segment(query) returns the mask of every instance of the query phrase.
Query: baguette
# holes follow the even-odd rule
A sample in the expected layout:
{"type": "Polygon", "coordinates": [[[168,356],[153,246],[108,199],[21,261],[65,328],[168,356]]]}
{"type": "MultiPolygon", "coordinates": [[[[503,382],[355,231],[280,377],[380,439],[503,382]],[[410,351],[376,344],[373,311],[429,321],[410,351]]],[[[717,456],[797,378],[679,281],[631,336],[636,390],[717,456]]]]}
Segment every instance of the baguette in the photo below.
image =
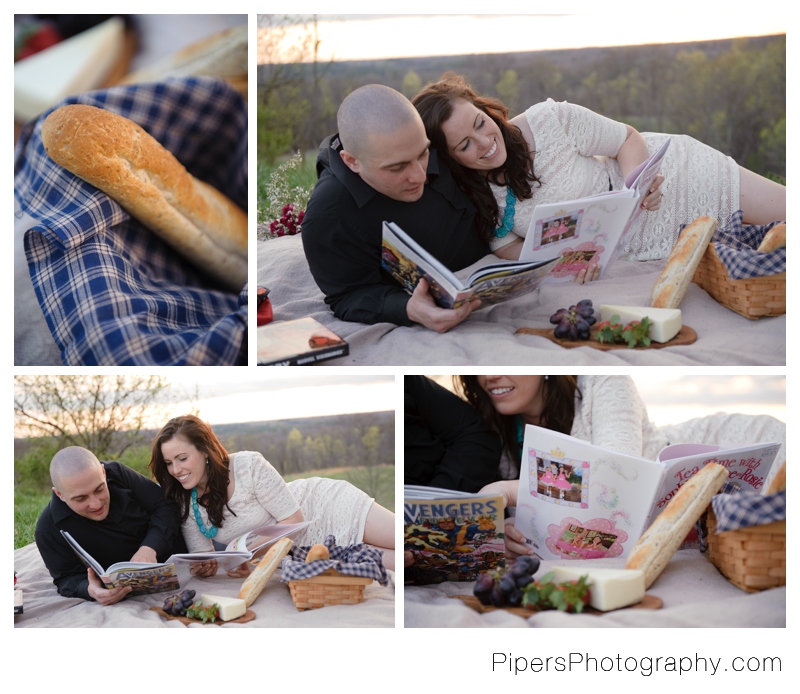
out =
{"type": "Polygon", "coordinates": [[[627,561],[626,568],[642,570],[645,575],[645,589],[649,588],[666,566],[691,529],[706,509],[712,498],[720,489],[728,477],[727,469],[723,466],[711,463],[705,466],[682,486],[658,517],[639,539],[627,561]]]}
{"type": "Polygon", "coordinates": [[[785,247],[786,225],[785,224],[778,224],[767,232],[757,250],[760,252],[770,252],[785,247]]]}
{"type": "Polygon", "coordinates": [[[682,231],[671,253],[668,261],[663,271],[653,288],[651,295],[651,306],[658,308],[678,308],[717,226],[716,220],[709,217],[700,217],[695,220],[682,231]]]}
{"type": "Polygon", "coordinates": [[[775,494],[786,489],[786,464],[784,463],[774,476],[765,492],[768,495],[775,494]]]}
{"type": "Polygon", "coordinates": [[[43,124],[42,138],[45,149],[53,161],[104,192],[196,266],[238,293],[247,279],[247,216],[242,210],[215,188],[191,176],[175,157],[139,126],[128,119],[100,108],[76,104],[61,107],[49,115],[43,124]]]}
{"type": "Polygon", "coordinates": [[[247,608],[251,606],[264,589],[269,579],[280,565],[283,559],[289,552],[294,542],[288,538],[282,538],[274,544],[264,556],[254,570],[243,583],[237,598],[245,600],[247,608]]]}

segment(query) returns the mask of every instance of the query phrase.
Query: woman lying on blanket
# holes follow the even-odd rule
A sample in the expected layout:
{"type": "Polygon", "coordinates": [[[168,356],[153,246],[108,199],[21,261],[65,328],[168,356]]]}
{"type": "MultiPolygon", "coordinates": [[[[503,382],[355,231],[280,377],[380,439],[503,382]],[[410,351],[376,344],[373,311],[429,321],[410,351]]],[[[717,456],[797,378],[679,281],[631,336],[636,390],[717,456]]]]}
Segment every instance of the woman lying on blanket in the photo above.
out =
{"type": "MultiPolygon", "coordinates": [[[[149,467],[167,497],[175,500],[182,510],[182,530],[189,552],[213,552],[212,539],[224,545],[256,527],[278,523],[313,522],[295,539],[300,544],[323,543],[329,534],[335,535],[337,545],[343,546],[365,542],[383,551],[383,563],[389,569],[394,570],[394,515],[349,482],[323,478],[301,479],[286,483],[275,469],[260,453],[247,451],[228,454],[209,425],[192,415],[173,418],[163,427],[154,440],[149,467]]],[[[192,572],[200,576],[213,576],[217,569],[216,561],[193,566],[192,572]]],[[[241,578],[249,573],[249,564],[243,564],[227,574],[241,578]]]]}
{"type": "MultiPolygon", "coordinates": [[[[631,378],[627,376],[512,376],[454,376],[456,387],[481,414],[488,426],[500,435],[503,446],[503,455],[500,464],[501,481],[490,484],[482,490],[503,494],[507,505],[516,505],[516,500],[525,424],[537,425],[582,439],[605,448],[654,460],[662,448],[672,443],[744,444],[771,441],[780,442],[784,446],[772,468],[772,475],[780,468],[785,455],[786,424],[772,417],[721,413],[659,428],[650,422],[645,406],[631,378]]],[[[524,538],[509,519],[505,526],[506,550],[509,556],[533,552],[524,543],[524,538]]]]}
{"type": "MultiPolygon", "coordinates": [[[[496,256],[517,260],[536,204],[560,202],[623,188],[625,177],[659,148],[670,135],[638,132],[628,125],[613,121],[582,107],[550,99],[509,120],[507,108],[499,100],[478,96],[461,76],[448,72],[438,82],[427,85],[413,100],[431,142],[477,208],[482,231],[496,256]]],[[[743,209],[745,224],[764,224],[786,218],[786,188],[737,165],[732,159],[686,135],[673,135],[659,174],[641,205],[647,212],[644,223],[623,250],[629,260],[668,258],[681,226],[702,215],[713,216],[723,226],[737,209],[743,209]]],[[[595,279],[600,268],[582,270],[575,281],[595,279]]]]}

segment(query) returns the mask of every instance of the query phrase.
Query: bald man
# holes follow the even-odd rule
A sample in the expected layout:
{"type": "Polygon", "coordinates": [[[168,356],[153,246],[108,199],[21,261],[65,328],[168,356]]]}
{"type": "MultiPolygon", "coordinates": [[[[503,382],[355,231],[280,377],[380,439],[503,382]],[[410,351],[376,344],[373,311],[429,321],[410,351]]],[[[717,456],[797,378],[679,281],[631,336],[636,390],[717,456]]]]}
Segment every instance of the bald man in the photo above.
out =
{"type": "Polygon", "coordinates": [[[180,511],[174,502],[165,500],[159,486],[142,475],[117,462],[100,462],[87,448],[69,447],[57,452],[51,461],[50,472],[53,488],[52,498],[38,519],[35,535],[37,546],[61,596],[94,600],[104,605],[110,605],[120,601],[132,590],[128,586],[107,590],[91,569],[87,569],[64,539],[60,531],[65,530],[104,568],[121,561],[132,561],[154,563],[165,561],[172,553],[187,552],[180,530],[180,511]]]}
{"type": "Polygon", "coordinates": [[[480,303],[470,302],[453,311],[437,307],[423,279],[411,296],[381,268],[382,221],[393,221],[449,269],[457,272],[490,253],[487,245],[480,239],[475,220],[475,209],[467,195],[459,189],[446,165],[440,165],[435,150],[431,150],[422,122],[414,106],[402,94],[382,85],[367,85],[352,92],[342,103],[337,115],[338,133],[322,142],[317,162],[318,180],[305,213],[301,236],[311,272],[335,315],[341,319],[371,324],[385,322],[409,326],[418,323],[443,333],[464,320],[480,303]]]}

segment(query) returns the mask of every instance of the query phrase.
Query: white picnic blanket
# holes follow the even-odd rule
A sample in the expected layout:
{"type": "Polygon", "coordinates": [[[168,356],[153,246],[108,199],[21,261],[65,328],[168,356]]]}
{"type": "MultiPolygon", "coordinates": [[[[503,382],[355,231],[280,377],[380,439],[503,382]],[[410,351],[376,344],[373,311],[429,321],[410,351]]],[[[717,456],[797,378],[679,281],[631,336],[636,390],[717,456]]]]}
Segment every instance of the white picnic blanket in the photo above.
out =
{"type": "Polygon", "coordinates": [[[691,284],[680,306],[684,324],[695,329],[699,338],[693,345],[660,349],[602,351],[587,347],[564,349],[543,337],[514,334],[521,327],[552,328],[548,318],[557,310],[587,298],[592,300],[598,312],[600,304],[649,305],[651,290],[667,261],[633,262],[617,261],[603,280],[585,285],[564,284],[541,287],[530,295],[508,302],[480,309],[448,333],[440,334],[422,327],[400,327],[386,323],[367,325],[338,320],[324,303],[323,296],[311,276],[298,235],[258,243],[258,284],[269,288],[276,321],[312,316],[348,341],[350,356],[324,362],[331,365],[460,365],[464,364],[509,365],[786,365],[786,316],[772,317],[751,321],[719,304],[697,285],[691,284]]]}
{"type": "MultiPolygon", "coordinates": [[[[748,593],[729,583],[697,549],[686,549],[678,551],[661,575],[646,592],[661,599],[664,605],[658,610],[630,608],[610,612],[602,615],[574,614],[552,611],[537,613],[527,619],[501,609],[480,614],[452,596],[472,593],[474,583],[450,582],[432,586],[404,586],[404,627],[411,627],[629,627],[786,627],[786,588],[782,587],[756,593],[748,593]]],[[[593,567],[624,568],[625,558],[590,560],[593,567]]],[[[555,562],[544,560],[536,576],[542,577],[555,562]]]]}
{"type": "MultiPolygon", "coordinates": [[[[14,551],[14,567],[17,574],[17,587],[23,589],[24,613],[15,616],[14,627],[154,627],[185,628],[179,620],[167,620],[148,608],[162,605],[169,592],[127,598],[116,605],[105,607],[95,602],[74,598],[65,598],[59,595],[34,543],[14,551]]],[[[280,582],[280,568],[269,581],[266,587],[250,608],[257,617],[252,621],[240,624],[222,624],[223,628],[258,627],[393,627],[395,623],[394,575],[390,572],[391,583],[386,588],[375,582],[365,588],[364,599],[359,605],[330,606],[300,612],[294,607],[287,584],[280,582]]],[[[243,579],[233,579],[223,573],[210,578],[181,578],[181,589],[195,589],[198,595],[203,593],[237,598],[243,579]]],[[[216,628],[215,625],[191,624],[191,628],[216,628]]]]}

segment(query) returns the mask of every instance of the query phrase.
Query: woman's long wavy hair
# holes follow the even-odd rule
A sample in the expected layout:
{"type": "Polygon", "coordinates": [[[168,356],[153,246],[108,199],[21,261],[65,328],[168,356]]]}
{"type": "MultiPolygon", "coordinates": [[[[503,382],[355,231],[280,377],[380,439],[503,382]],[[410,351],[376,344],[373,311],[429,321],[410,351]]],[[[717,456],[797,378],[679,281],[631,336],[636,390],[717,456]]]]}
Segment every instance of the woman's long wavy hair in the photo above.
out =
{"type": "Polygon", "coordinates": [[[436,82],[428,84],[411,100],[419,112],[432,145],[451,171],[459,186],[466,192],[477,209],[477,216],[481,237],[488,242],[501,222],[497,202],[487,182],[509,186],[519,200],[532,198],[532,184],[541,184],[533,170],[533,163],[527,143],[518,127],[510,123],[506,106],[497,99],[478,96],[463,77],[448,71],[436,82]],[[454,160],[450,154],[442,126],[452,115],[454,104],[458,99],[468,101],[485,113],[496,123],[502,134],[507,154],[506,163],[484,175],[479,171],[463,167],[454,160]]]}
{"type": "MultiPolygon", "coordinates": [[[[520,452],[517,437],[516,416],[498,414],[488,394],[478,383],[478,376],[454,376],[454,386],[470,404],[478,410],[488,427],[499,434],[504,448],[513,461],[520,462],[520,452]]],[[[575,412],[575,396],[582,397],[577,384],[577,376],[567,375],[555,376],[551,375],[542,382],[544,405],[540,426],[569,435],[572,428],[575,412]]]]}
{"type": "Polygon", "coordinates": [[[170,420],[158,433],[153,442],[149,469],[162,488],[165,497],[177,502],[182,511],[181,523],[189,516],[191,491],[186,489],[168,472],[161,449],[163,444],[177,437],[189,443],[208,458],[208,482],[205,492],[198,499],[198,504],[206,508],[210,522],[217,527],[222,527],[225,506],[234,515],[233,511],[227,506],[227,491],[230,473],[230,460],[228,454],[208,424],[193,415],[184,415],[170,420]]]}

